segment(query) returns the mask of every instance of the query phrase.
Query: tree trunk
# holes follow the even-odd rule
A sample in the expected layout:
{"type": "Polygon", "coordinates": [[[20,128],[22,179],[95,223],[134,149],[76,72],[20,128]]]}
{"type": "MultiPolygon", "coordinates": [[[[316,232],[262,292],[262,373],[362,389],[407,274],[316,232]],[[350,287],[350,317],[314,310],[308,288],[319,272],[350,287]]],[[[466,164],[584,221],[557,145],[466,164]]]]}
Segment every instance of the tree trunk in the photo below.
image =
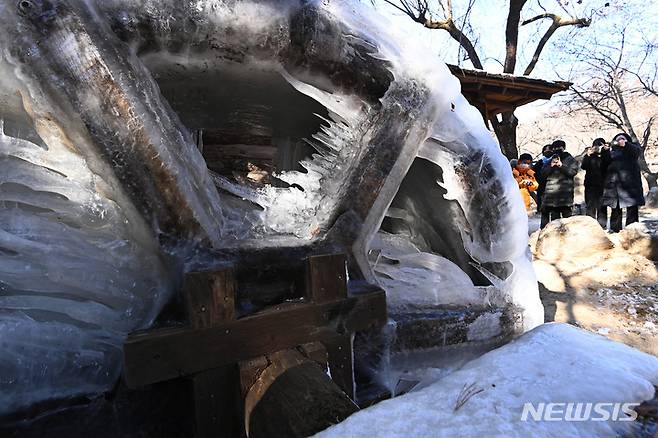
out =
{"type": "Polygon", "coordinates": [[[658,186],[658,172],[652,172],[646,160],[645,153],[646,148],[642,146],[640,155],[638,159],[638,163],[640,167],[642,173],[647,181],[649,189],[653,188],[658,186]]]}
{"type": "Polygon", "coordinates": [[[644,175],[647,181],[648,187],[650,191],[653,187],[658,187],[658,173],[644,172],[644,175]]]}
{"type": "Polygon", "coordinates": [[[518,124],[518,120],[515,116],[513,111],[501,113],[501,121],[497,117],[491,118],[491,122],[503,153],[509,160],[518,158],[516,131],[518,124]]]}

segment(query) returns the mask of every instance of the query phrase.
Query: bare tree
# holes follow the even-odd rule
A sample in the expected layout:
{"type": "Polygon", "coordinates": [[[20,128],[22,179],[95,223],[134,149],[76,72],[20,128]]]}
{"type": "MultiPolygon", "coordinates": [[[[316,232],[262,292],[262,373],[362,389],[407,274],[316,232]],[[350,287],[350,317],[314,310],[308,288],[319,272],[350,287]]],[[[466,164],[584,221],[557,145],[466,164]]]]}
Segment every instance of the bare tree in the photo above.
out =
{"type": "Polygon", "coordinates": [[[642,75],[637,68],[631,69],[624,62],[627,56],[624,46],[623,31],[619,49],[615,55],[595,54],[588,52],[582,61],[587,67],[587,73],[588,79],[571,87],[573,94],[567,105],[567,110],[573,113],[581,111],[588,111],[594,114],[605,124],[626,133],[641,146],[642,150],[639,160],[640,167],[648,183],[650,188],[658,186],[658,173],[651,170],[646,159],[646,153],[652,148],[656,148],[658,140],[652,137],[653,131],[658,115],[655,111],[642,115],[635,111],[636,103],[651,96],[658,97],[656,93],[656,73],[650,69],[648,74],[642,75]]]}
{"type": "Polygon", "coordinates": [[[634,69],[622,66],[620,68],[626,73],[634,77],[644,90],[645,92],[654,96],[658,97],[658,61],[655,60],[655,56],[658,51],[658,45],[651,43],[646,43],[643,51],[641,63],[634,69]],[[640,73],[644,70],[644,74],[640,73]]]}
{"type": "MultiPolygon", "coordinates": [[[[467,0],[466,11],[461,25],[455,18],[452,0],[434,0],[439,5],[430,4],[430,0],[383,0],[387,3],[405,14],[414,21],[430,29],[440,29],[446,31],[459,45],[466,52],[467,58],[476,69],[483,69],[481,58],[471,38],[465,34],[464,28],[476,0],[467,0]]],[[[549,39],[553,36],[557,29],[568,26],[585,27],[589,26],[591,22],[590,18],[563,17],[555,13],[545,12],[532,17],[521,22],[521,15],[528,0],[509,0],[509,6],[505,30],[506,46],[505,58],[502,63],[504,73],[514,74],[518,57],[519,37],[519,28],[539,21],[548,20],[552,23],[539,40],[531,60],[524,70],[522,75],[530,75],[534,69],[549,39]]],[[[509,158],[514,158],[518,156],[516,133],[518,122],[513,110],[504,112],[489,119],[504,154],[509,158]]]]}

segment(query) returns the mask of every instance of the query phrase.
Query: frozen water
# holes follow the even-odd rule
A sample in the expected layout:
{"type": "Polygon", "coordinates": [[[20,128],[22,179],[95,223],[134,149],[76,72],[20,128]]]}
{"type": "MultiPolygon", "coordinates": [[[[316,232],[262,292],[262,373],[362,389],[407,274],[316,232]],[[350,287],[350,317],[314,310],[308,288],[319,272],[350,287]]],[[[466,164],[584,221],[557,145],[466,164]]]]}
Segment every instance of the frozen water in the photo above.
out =
{"type": "MultiPolygon", "coordinates": [[[[476,110],[460,95],[459,84],[444,64],[427,56],[428,51],[359,1],[217,1],[211,0],[1,1],[0,6],[0,118],[8,119],[8,134],[0,137],[1,170],[0,253],[0,323],[4,354],[0,362],[0,414],[44,399],[108,390],[120,372],[119,349],[125,333],[150,324],[173,288],[182,268],[165,266],[163,255],[178,247],[177,259],[186,259],[185,250],[211,245],[218,255],[223,249],[313,245],[351,253],[350,275],[381,282],[398,297],[434,303],[467,304],[495,299],[518,306],[522,314],[519,330],[528,330],[544,320],[535,279],[526,254],[527,219],[508,166],[476,110]],[[284,171],[275,176],[290,187],[248,187],[209,172],[191,137],[183,111],[177,113],[160,91],[167,78],[178,78],[174,85],[184,95],[194,84],[185,76],[198,71],[212,89],[233,70],[244,81],[271,75],[324,107],[318,132],[305,139],[316,151],[299,162],[304,171],[284,171]],[[377,233],[401,185],[418,159],[437,176],[414,190],[411,201],[424,194],[425,212],[397,211],[444,236],[435,245],[389,236],[382,254],[399,265],[377,263],[374,271],[367,256],[373,236],[377,233]],[[473,277],[487,280],[489,287],[474,284],[473,277]]],[[[236,116],[221,111],[230,104],[240,104],[244,96],[230,94],[193,115],[218,125],[236,116]]],[[[246,134],[283,128],[262,122],[264,113],[244,112],[246,134]]],[[[266,114],[290,111],[281,101],[266,114]]],[[[274,132],[289,140],[296,132],[274,132]]]]}
{"type": "Polygon", "coordinates": [[[150,228],[140,217],[98,193],[94,176],[80,157],[64,150],[49,152],[35,144],[0,133],[0,227],[0,344],[2,351],[0,362],[0,414],[28,406],[36,401],[107,390],[116,381],[120,372],[122,342],[126,334],[151,323],[169,295],[172,282],[150,228]]]}
{"type": "Polygon", "coordinates": [[[476,288],[470,278],[454,263],[449,260],[434,254],[419,251],[413,244],[401,236],[380,232],[374,238],[370,248],[371,257],[377,257],[371,263],[377,279],[387,293],[387,303],[390,310],[399,311],[410,305],[421,307],[437,306],[449,304],[466,306],[483,303],[486,292],[485,288],[476,288]]]}

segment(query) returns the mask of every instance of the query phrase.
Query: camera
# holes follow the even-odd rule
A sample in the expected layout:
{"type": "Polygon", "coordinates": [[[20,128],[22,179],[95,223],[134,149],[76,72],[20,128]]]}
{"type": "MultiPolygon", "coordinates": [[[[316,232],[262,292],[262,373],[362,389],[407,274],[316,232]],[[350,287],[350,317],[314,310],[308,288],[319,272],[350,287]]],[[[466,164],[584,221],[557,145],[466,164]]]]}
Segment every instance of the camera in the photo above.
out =
{"type": "Polygon", "coordinates": [[[619,142],[617,140],[613,140],[610,144],[610,146],[614,147],[618,147],[619,146],[619,142]]]}

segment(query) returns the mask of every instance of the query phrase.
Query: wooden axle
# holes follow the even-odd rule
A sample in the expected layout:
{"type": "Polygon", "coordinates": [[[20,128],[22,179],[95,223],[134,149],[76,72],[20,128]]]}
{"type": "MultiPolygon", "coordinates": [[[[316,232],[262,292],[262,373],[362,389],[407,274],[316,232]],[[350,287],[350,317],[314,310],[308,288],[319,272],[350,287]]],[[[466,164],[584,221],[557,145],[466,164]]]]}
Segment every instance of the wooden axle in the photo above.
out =
{"type": "Polygon", "coordinates": [[[354,394],[352,333],[385,324],[387,319],[385,293],[377,288],[369,288],[366,293],[348,297],[344,255],[312,256],[308,260],[305,296],[300,302],[283,304],[240,319],[235,319],[235,282],[232,268],[210,273],[196,273],[187,275],[183,289],[190,327],[152,330],[130,335],[124,346],[124,378],[127,386],[132,388],[180,377],[190,377],[194,392],[197,433],[200,437],[241,436],[245,433],[250,437],[273,436],[308,436],[342,420],[359,408],[352,401],[354,394]]]}

